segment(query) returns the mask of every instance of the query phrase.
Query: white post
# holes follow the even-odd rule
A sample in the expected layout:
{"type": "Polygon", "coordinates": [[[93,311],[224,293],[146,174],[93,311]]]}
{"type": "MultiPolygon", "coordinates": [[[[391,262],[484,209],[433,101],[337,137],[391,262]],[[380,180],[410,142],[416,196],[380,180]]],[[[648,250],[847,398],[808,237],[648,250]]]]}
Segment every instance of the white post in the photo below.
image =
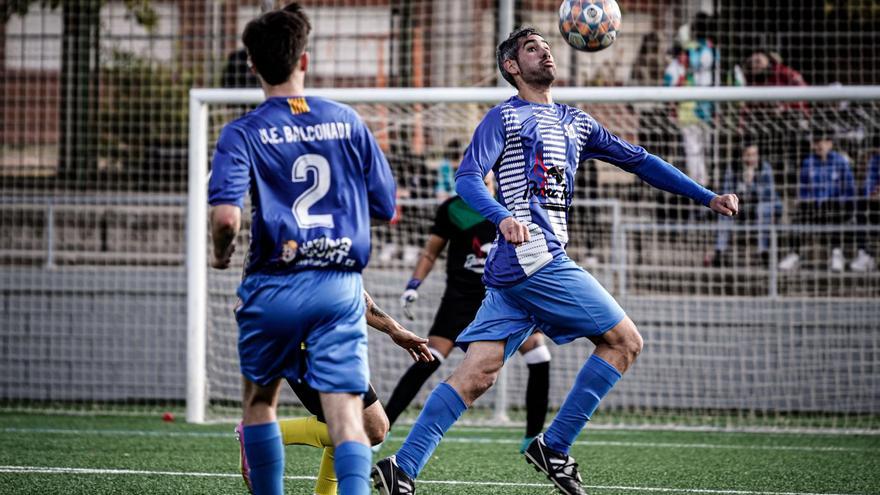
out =
{"type": "MultiPolygon", "coordinates": [[[[506,370],[502,367],[498,375],[495,386],[496,392],[493,415],[493,422],[497,424],[510,422],[507,414],[508,404],[508,378],[506,370]]],[[[505,40],[513,29],[514,19],[514,4],[513,0],[498,0],[498,44],[505,40]]],[[[497,85],[505,89],[509,84],[499,75],[497,85]]]]}
{"type": "Polygon", "coordinates": [[[206,356],[207,248],[207,189],[205,180],[207,168],[207,129],[208,119],[207,106],[191,93],[190,102],[188,189],[188,200],[186,233],[187,249],[186,259],[187,279],[187,378],[186,419],[187,423],[203,423],[205,419],[206,393],[206,356]]]}

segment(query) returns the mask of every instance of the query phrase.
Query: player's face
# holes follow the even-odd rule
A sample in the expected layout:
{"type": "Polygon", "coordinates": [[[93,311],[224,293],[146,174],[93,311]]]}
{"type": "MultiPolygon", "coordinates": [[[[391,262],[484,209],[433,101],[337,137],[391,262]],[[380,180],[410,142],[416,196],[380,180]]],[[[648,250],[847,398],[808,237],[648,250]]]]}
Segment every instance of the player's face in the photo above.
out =
{"type": "Polygon", "coordinates": [[[753,145],[746,147],[743,151],[743,164],[747,167],[752,168],[758,166],[759,158],[758,147],[753,145]]]}
{"type": "Polygon", "coordinates": [[[548,86],[554,82],[556,77],[556,67],[549,43],[540,36],[533,34],[524,39],[518,53],[517,60],[521,73],[521,76],[526,83],[536,85],[546,85],[548,86]]]}
{"type": "Polygon", "coordinates": [[[813,145],[814,151],[819,156],[824,158],[832,150],[833,146],[832,140],[826,138],[822,138],[815,141],[813,145]]]}

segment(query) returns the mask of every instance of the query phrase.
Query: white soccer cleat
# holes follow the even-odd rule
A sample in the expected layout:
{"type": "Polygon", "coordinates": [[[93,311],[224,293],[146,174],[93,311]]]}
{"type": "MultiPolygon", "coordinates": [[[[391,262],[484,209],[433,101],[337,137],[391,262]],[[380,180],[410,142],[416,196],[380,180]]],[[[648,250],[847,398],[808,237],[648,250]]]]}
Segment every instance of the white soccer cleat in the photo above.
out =
{"type": "Polygon", "coordinates": [[[850,270],[854,272],[866,272],[873,271],[876,267],[875,259],[863,249],[859,249],[856,257],[850,264],[850,270]]]}
{"type": "Polygon", "coordinates": [[[829,267],[832,272],[843,272],[845,267],[845,259],[842,252],[841,248],[833,248],[829,267]]]}
{"type": "Polygon", "coordinates": [[[797,269],[799,265],[800,258],[799,254],[795,253],[789,253],[779,262],[778,266],[779,270],[784,271],[792,271],[797,269]]]}

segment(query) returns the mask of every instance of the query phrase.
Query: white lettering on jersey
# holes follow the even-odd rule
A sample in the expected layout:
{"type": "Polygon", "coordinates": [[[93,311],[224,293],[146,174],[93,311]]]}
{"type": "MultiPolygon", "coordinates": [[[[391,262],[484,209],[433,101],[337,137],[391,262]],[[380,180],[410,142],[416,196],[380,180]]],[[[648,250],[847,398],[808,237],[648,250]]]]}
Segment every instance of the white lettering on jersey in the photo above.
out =
{"type": "Polygon", "coordinates": [[[261,143],[276,145],[284,143],[293,143],[332,140],[351,139],[351,124],[343,122],[329,122],[319,124],[312,126],[290,126],[286,125],[282,126],[279,135],[279,129],[275,127],[265,128],[261,128],[258,130],[261,143]]]}

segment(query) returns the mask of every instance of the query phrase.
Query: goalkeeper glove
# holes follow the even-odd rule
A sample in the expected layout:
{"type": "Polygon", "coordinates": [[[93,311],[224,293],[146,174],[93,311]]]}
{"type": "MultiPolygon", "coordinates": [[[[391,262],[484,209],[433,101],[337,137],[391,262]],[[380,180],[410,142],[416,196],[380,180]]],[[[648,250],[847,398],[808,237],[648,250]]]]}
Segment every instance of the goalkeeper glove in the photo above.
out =
{"type": "Polygon", "coordinates": [[[402,307],[404,313],[409,320],[414,320],[414,316],[411,310],[411,306],[418,300],[418,294],[417,290],[422,281],[413,277],[408,283],[405,290],[401,295],[400,300],[402,307]]]}

